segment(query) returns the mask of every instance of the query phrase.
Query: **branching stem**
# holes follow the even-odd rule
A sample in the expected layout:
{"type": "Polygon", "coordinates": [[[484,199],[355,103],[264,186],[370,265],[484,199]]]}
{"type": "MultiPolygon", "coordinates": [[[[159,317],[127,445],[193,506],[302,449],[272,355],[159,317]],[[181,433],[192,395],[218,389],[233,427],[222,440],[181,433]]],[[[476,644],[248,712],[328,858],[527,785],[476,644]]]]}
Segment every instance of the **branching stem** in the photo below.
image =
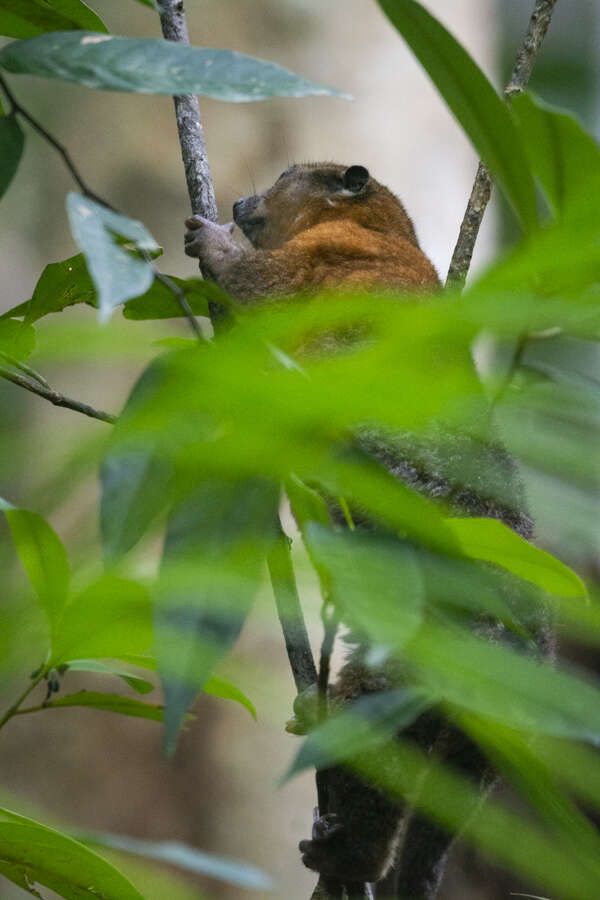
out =
{"type": "Polygon", "coordinates": [[[39,671],[33,676],[30,683],[26,689],[16,701],[9,708],[0,719],[0,730],[11,718],[21,713],[20,706],[36,687],[46,676],[46,667],[41,667],[39,671]]]}
{"type": "Polygon", "coordinates": [[[70,409],[101,421],[113,424],[117,421],[117,416],[98,410],[85,403],[69,398],[36,380],[19,374],[0,365],[0,377],[45,399],[56,406],[70,409]]]}

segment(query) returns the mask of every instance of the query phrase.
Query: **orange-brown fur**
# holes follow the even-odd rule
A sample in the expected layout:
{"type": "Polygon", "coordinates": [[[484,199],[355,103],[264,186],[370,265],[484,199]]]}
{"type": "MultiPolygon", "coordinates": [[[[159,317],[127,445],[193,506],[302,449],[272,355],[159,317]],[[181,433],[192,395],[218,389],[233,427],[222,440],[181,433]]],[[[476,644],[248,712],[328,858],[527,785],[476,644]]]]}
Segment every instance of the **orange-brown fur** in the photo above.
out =
{"type": "Polygon", "coordinates": [[[362,166],[348,167],[331,163],[311,163],[290,167],[266,193],[241,200],[234,205],[234,218],[255,248],[246,251],[231,238],[231,226],[219,226],[197,216],[187,219],[186,253],[199,257],[202,270],[237,299],[244,300],[338,287],[426,290],[435,288],[439,283],[435,270],[418,245],[413,226],[400,201],[393,193],[373,179],[362,166]]]}

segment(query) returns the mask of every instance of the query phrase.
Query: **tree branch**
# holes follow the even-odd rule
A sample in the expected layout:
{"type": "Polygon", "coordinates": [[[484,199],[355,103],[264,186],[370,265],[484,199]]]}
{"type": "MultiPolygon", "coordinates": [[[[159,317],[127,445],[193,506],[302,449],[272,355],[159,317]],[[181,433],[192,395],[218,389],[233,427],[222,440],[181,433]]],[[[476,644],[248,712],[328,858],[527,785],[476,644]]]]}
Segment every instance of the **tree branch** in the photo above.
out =
{"type": "Polygon", "coordinates": [[[52,389],[38,382],[0,366],[0,377],[13,383],[47,400],[55,406],[67,408],[85,415],[113,425],[117,420],[117,416],[101,411],[79,401],[71,399],[52,389]]]}
{"type": "MultiPolygon", "coordinates": [[[[491,195],[492,179],[485,165],[480,161],[468,204],[465,212],[447,276],[446,286],[461,286],[465,283],[482,220],[491,195]]],[[[509,81],[504,91],[504,96],[508,99],[524,91],[529,80],[541,45],[548,29],[557,0],[536,0],[525,38],[518,52],[515,64],[509,81]]]]}

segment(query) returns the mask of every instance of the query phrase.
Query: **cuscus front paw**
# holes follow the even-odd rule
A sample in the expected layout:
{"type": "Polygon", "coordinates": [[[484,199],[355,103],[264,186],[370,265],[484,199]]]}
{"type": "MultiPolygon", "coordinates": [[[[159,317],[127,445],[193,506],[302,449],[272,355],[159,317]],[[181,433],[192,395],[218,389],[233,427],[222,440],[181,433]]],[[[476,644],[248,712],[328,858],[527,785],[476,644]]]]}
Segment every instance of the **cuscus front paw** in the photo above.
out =
{"type": "Polygon", "coordinates": [[[299,847],[304,865],[313,870],[328,876],[336,877],[338,873],[338,855],[340,840],[346,830],[336,814],[331,813],[316,818],[313,825],[311,840],[304,840],[299,843],[299,847]]]}
{"type": "Polygon", "coordinates": [[[226,251],[232,247],[233,243],[231,236],[234,226],[233,222],[224,225],[220,225],[200,215],[194,215],[184,220],[188,230],[184,234],[185,252],[189,256],[202,258],[206,254],[207,250],[226,251]]]}

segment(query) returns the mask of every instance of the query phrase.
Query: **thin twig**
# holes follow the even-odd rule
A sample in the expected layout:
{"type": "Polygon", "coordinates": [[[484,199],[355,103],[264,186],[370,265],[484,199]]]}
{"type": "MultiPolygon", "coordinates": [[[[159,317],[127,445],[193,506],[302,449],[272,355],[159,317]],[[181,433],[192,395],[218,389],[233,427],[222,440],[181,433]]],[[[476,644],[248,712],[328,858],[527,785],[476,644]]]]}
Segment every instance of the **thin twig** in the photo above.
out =
{"type": "MultiPolygon", "coordinates": [[[[492,179],[485,165],[480,161],[472,190],[462,223],[450,265],[446,285],[460,287],[465,283],[482,220],[491,195],[492,179]]],[[[518,52],[515,64],[509,81],[504,91],[504,96],[508,99],[523,92],[529,80],[540,48],[549,26],[556,0],[536,0],[525,38],[518,52]]]]}
{"type": "Polygon", "coordinates": [[[24,701],[32,692],[35,688],[44,678],[46,674],[46,669],[42,666],[31,678],[30,684],[28,686],[16,701],[14,702],[0,719],[0,729],[12,718],[21,713],[20,706],[24,701]]]}
{"type": "Polygon", "coordinates": [[[4,78],[0,75],[0,85],[10,104],[11,112],[19,115],[23,118],[50,144],[54,147],[61,156],[71,175],[84,195],[112,211],[117,210],[88,187],[72,160],[66,148],[55,138],[17,101],[8,86],[4,78]]]}
{"type": "Polygon", "coordinates": [[[168,276],[154,269],[154,275],[157,280],[162,283],[171,290],[185,315],[192,330],[199,341],[203,342],[205,338],[183,290],[168,276]]]}
{"type": "Polygon", "coordinates": [[[117,420],[117,416],[97,410],[87,404],[71,399],[52,389],[10,370],[0,366],[0,377],[5,379],[47,400],[55,406],[67,408],[85,415],[113,425],[117,420]]]}

